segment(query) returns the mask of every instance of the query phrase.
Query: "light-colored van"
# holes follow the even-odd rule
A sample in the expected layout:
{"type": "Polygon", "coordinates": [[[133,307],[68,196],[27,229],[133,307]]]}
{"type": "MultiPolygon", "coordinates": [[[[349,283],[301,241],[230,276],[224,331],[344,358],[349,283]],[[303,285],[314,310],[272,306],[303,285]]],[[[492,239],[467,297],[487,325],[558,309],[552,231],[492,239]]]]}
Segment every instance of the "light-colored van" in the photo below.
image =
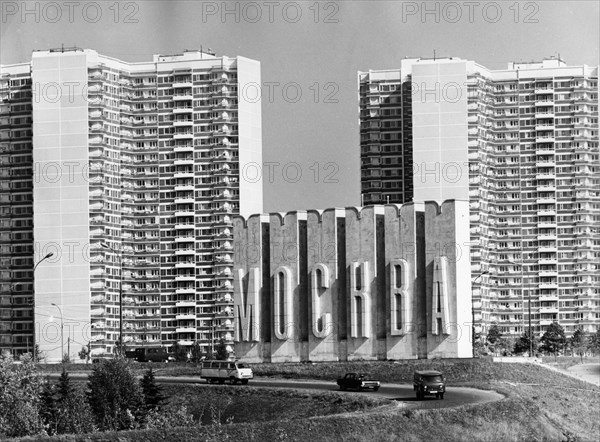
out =
{"type": "Polygon", "coordinates": [[[233,361],[211,360],[203,360],[201,367],[201,378],[206,379],[208,383],[215,383],[217,382],[223,384],[226,380],[232,384],[240,383],[244,385],[248,384],[249,379],[253,379],[253,373],[251,368],[245,363],[233,361]]]}

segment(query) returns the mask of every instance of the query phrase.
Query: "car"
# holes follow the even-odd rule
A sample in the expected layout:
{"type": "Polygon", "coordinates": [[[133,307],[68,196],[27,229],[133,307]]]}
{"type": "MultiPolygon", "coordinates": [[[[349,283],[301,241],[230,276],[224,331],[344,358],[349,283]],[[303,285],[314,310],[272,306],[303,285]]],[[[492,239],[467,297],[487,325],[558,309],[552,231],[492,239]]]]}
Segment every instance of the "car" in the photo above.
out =
{"type": "Polygon", "coordinates": [[[444,399],[444,395],[446,391],[446,380],[444,376],[441,372],[432,370],[424,370],[420,371],[414,371],[413,381],[413,385],[417,400],[421,400],[428,395],[433,395],[437,398],[444,399]]]}
{"type": "Polygon", "coordinates": [[[337,384],[340,388],[340,390],[354,389],[358,389],[360,391],[363,389],[371,389],[377,392],[380,387],[380,381],[371,379],[368,375],[359,373],[346,373],[345,376],[337,379],[337,384]]]}

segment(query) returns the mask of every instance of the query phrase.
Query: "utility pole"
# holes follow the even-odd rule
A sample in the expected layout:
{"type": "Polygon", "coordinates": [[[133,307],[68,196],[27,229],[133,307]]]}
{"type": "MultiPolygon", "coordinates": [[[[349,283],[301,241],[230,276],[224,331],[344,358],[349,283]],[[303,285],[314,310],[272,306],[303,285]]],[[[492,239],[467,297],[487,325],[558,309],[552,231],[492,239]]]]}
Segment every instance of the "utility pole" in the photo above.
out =
{"type": "MultiPolygon", "coordinates": [[[[474,358],[475,356],[475,318],[474,301],[473,296],[474,298],[474,286],[478,279],[487,274],[489,274],[489,270],[486,270],[481,273],[473,279],[471,288],[472,296],[472,301],[471,299],[472,305],[472,354],[474,358]]],[[[481,298],[481,287],[480,289],[480,300],[481,298]]],[[[482,316],[483,318],[483,314],[482,312],[482,316]]]]}
{"type": "Polygon", "coordinates": [[[35,312],[36,308],[35,297],[35,271],[39,264],[45,260],[50,258],[54,255],[51,251],[42,258],[34,265],[32,273],[33,278],[32,281],[32,298],[31,302],[33,309],[33,313],[32,342],[32,353],[35,359],[37,358],[36,351],[36,341],[35,312]]]}
{"type": "Polygon", "coordinates": [[[62,310],[57,304],[53,303],[51,303],[51,305],[56,307],[59,311],[60,315],[61,329],[61,363],[64,359],[64,327],[62,310]]]}

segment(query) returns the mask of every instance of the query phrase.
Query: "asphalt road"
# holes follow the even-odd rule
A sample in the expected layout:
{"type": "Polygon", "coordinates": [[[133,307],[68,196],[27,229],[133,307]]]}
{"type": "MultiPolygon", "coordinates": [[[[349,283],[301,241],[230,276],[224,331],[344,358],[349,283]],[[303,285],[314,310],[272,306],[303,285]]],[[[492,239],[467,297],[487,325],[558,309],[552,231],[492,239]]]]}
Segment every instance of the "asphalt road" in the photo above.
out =
{"type": "MultiPolygon", "coordinates": [[[[389,399],[397,402],[400,406],[412,409],[423,408],[421,409],[449,408],[469,404],[478,404],[500,400],[505,397],[497,392],[467,388],[447,386],[443,401],[432,396],[419,401],[415,397],[412,385],[404,384],[398,384],[382,383],[378,392],[367,390],[360,392],[348,390],[342,394],[357,394],[372,395],[389,399]]],[[[340,391],[335,381],[329,382],[317,380],[295,380],[268,378],[256,378],[249,381],[248,386],[236,385],[236,388],[258,388],[263,387],[296,389],[320,391],[340,391]]],[[[155,376],[158,382],[166,384],[198,384],[203,385],[207,388],[213,388],[206,381],[194,376],[173,377],[169,376],[155,376]]],[[[77,373],[73,372],[68,375],[75,380],[86,380],[88,373],[77,373]]],[[[53,373],[48,376],[56,380],[60,377],[60,373],[53,373]]]]}

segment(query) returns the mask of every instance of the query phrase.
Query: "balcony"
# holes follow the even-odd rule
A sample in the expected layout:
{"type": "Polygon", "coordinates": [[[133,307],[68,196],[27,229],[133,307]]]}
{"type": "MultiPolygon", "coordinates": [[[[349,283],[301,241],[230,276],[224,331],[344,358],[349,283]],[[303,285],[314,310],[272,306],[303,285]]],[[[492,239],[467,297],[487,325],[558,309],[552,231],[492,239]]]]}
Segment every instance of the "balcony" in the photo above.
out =
{"type": "Polygon", "coordinates": [[[195,320],[196,318],[196,317],[195,313],[187,313],[183,314],[177,314],[175,318],[177,320],[195,320]]]}
{"type": "Polygon", "coordinates": [[[176,307],[194,307],[196,306],[196,302],[193,300],[186,300],[182,301],[177,301],[175,304],[176,307]]]}
{"type": "Polygon", "coordinates": [[[191,261],[187,262],[183,261],[185,262],[178,262],[175,264],[175,268],[195,268],[195,262],[191,261]]]}
{"type": "Polygon", "coordinates": [[[175,251],[175,255],[177,256],[184,255],[194,255],[195,253],[195,249],[193,248],[190,248],[186,249],[180,249],[175,251]]]}
{"type": "MultiPolygon", "coordinates": [[[[195,294],[195,288],[193,287],[183,287],[181,288],[176,288],[175,291],[176,294],[195,294]]],[[[185,305],[183,304],[179,305],[179,303],[176,304],[176,306],[180,307],[196,305],[194,301],[180,301],[181,303],[185,303],[185,305]],[[189,302],[192,304],[187,304],[189,302]]]]}
{"type": "Polygon", "coordinates": [[[197,329],[196,328],[195,326],[190,326],[186,327],[177,327],[176,329],[176,333],[195,333],[197,329]]]}
{"type": "Polygon", "coordinates": [[[173,174],[174,178],[193,178],[194,176],[194,172],[192,171],[178,171],[173,174]]]}
{"type": "Polygon", "coordinates": [[[192,92],[191,91],[187,93],[183,93],[175,94],[171,98],[175,101],[187,101],[187,100],[191,101],[193,98],[192,92]]]}
{"type": "Polygon", "coordinates": [[[192,210],[179,210],[181,211],[176,211],[174,214],[174,216],[179,217],[193,217],[195,214],[196,213],[192,210]]]}
{"type": "Polygon", "coordinates": [[[176,120],[174,121],[173,122],[173,126],[178,127],[186,127],[193,126],[193,120],[176,120]]]}
{"type": "Polygon", "coordinates": [[[189,184],[179,184],[174,187],[174,190],[177,191],[193,191],[195,188],[192,182],[189,184]]]}
{"type": "Polygon", "coordinates": [[[188,139],[193,138],[193,134],[192,132],[189,132],[185,133],[176,133],[172,136],[175,140],[182,139],[188,139]]]}
{"type": "Polygon", "coordinates": [[[195,201],[194,197],[176,197],[174,201],[175,204],[193,204],[195,201]]]}
{"type": "Polygon", "coordinates": [[[177,158],[174,160],[174,164],[177,165],[193,165],[194,163],[194,159],[193,157],[189,157],[187,158],[177,158]]]}
{"type": "Polygon", "coordinates": [[[194,85],[193,84],[191,80],[187,80],[183,81],[180,81],[174,82],[172,87],[175,89],[176,88],[190,88],[194,85]]]}

